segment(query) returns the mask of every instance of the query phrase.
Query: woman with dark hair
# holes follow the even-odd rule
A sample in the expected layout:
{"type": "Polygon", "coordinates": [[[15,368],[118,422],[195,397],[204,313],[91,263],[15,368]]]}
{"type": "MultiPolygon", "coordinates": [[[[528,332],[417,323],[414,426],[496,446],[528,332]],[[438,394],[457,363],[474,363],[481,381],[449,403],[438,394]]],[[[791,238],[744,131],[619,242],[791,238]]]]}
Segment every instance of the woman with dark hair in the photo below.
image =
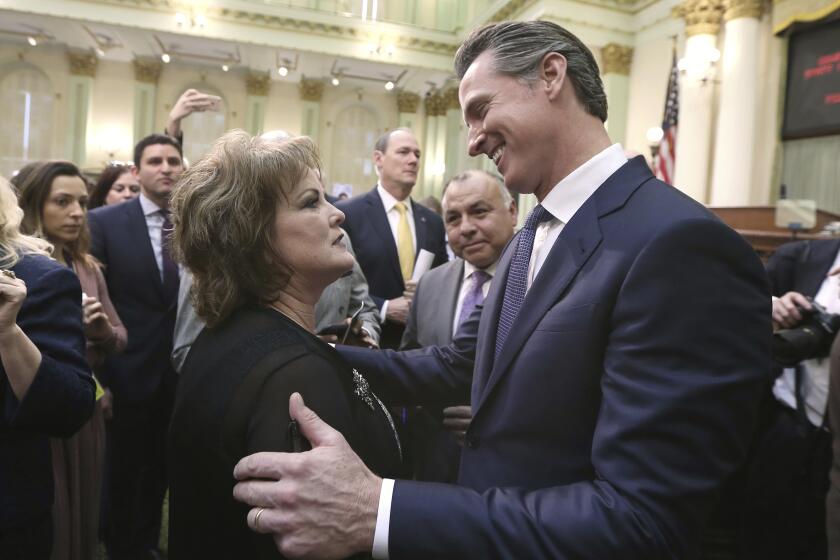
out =
{"type": "Polygon", "coordinates": [[[139,181],[132,171],[132,165],[117,163],[110,163],[103,170],[96,184],[91,191],[87,209],[93,209],[101,206],[122,203],[140,195],[140,185],[139,181]]]}
{"type": "Polygon", "coordinates": [[[68,270],[49,258],[49,244],[43,240],[22,235],[19,228],[23,214],[8,183],[0,178],[0,559],[9,560],[49,558],[52,547],[53,531],[50,510],[53,499],[53,476],[51,470],[49,437],[68,437],[87,421],[93,411],[95,387],[84,358],[84,337],[81,319],[81,291],[77,278],[68,270]]]}
{"type": "MultiPolygon", "coordinates": [[[[87,361],[94,372],[103,364],[106,354],[124,349],[127,339],[127,334],[111,302],[99,263],[88,253],[89,239],[86,218],[88,196],[86,184],[80,171],[74,164],[64,161],[43,162],[18,185],[18,202],[24,213],[21,231],[49,241],[53,247],[52,255],[55,260],[74,271],[82,287],[83,323],[87,346],[87,361]]],[[[56,492],[53,513],[55,544],[53,559],[86,559],[94,557],[98,544],[99,505],[105,453],[105,419],[110,417],[112,401],[109,390],[97,389],[97,403],[93,417],[72,438],[51,440],[56,492]]]]}
{"type": "Polygon", "coordinates": [[[175,253],[194,276],[191,298],[197,314],[208,324],[193,345],[181,371],[169,436],[170,479],[169,558],[279,558],[271,536],[254,534],[246,525],[247,506],[233,500],[233,467],[241,457],[257,451],[296,451],[307,445],[296,434],[288,412],[290,395],[299,392],[318,414],[337,428],[372,470],[380,474],[397,471],[402,456],[389,411],[369,389],[365,379],[314,333],[314,308],[324,288],[353,268],[354,260],[344,247],[342,230],[343,214],[325,200],[315,146],[308,137],[277,141],[252,137],[242,131],[231,131],[220,138],[209,152],[183,175],[170,200],[174,226],[175,253]]]}

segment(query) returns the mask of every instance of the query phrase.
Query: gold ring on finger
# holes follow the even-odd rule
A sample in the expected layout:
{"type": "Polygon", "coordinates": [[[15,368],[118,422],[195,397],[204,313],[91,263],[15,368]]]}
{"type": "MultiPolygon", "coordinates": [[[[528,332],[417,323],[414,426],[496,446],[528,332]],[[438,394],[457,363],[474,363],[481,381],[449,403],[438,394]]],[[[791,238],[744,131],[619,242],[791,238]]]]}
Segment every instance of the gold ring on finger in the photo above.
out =
{"type": "Polygon", "coordinates": [[[17,278],[16,277],[15,273],[11,270],[3,269],[4,270],[0,270],[0,274],[10,279],[14,280],[17,278]]]}

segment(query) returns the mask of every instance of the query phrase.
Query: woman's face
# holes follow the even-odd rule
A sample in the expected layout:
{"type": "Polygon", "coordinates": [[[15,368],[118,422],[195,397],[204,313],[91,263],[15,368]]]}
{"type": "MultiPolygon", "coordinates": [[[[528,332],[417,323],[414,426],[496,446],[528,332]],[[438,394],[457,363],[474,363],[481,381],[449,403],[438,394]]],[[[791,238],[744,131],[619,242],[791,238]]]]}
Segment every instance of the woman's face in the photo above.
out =
{"type": "Polygon", "coordinates": [[[281,197],[274,222],[274,248],[279,260],[293,273],[289,283],[307,291],[315,288],[322,289],[352,269],[354,262],[352,255],[347,252],[343,239],[344,235],[340,227],[344,220],[344,214],[326,201],[323,195],[323,187],[315,171],[309,170],[303,180],[288,193],[287,199],[281,197]]]}
{"type": "Polygon", "coordinates": [[[136,177],[128,170],[120,175],[112,185],[105,199],[105,205],[117,204],[134,198],[138,196],[140,192],[140,184],[136,177]]]}
{"type": "Polygon", "coordinates": [[[49,194],[44,204],[42,212],[42,227],[47,238],[54,243],[70,243],[76,241],[84,224],[88,198],[86,183],[79,176],[58,176],[53,179],[49,194]]]}

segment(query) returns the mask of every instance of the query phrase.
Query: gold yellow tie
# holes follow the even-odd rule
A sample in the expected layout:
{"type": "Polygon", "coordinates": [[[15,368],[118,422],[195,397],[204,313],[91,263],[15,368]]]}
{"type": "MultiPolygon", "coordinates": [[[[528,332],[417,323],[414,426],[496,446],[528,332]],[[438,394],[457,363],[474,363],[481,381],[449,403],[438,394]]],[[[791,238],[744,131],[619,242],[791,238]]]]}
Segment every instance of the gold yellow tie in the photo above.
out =
{"type": "Polygon", "coordinates": [[[410,280],[413,272],[415,252],[409,223],[408,221],[406,205],[402,202],[396,202],[395,207],[400,216],[397,231],[397,235],[398,241],[397,246],[401,272],[404,281],[410,280]]]}

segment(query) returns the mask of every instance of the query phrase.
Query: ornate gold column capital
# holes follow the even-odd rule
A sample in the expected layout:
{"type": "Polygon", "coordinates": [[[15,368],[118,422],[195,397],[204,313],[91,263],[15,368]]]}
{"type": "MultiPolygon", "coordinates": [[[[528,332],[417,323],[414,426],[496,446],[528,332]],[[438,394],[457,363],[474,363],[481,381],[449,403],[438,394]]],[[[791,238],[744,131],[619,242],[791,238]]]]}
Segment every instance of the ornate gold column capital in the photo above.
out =
{"type": "Polygon", "coordinates": [[[720,28],[720,21],[723,11],[722,0],[683,0],[683,2],[673,8],[671,15],[684,19],[686,24],[686,35],[689,37],[696,35],[704,34],[717,35],[720,28]]]}
{"type": "Polygon", "coordinates": [[[98,64],[98,59],[95,54],[74,52],[68,51],[67,54],[67,58],[70,65],[70,71],[71,75],[82,76],[95,77],[98,64]]]}
{"type": "Polygon", "coordinates": [[[420,96],[416,93],[405,91],[399,91],[397,94],[397,101],[398,111],[401,113],[409,113],[411,114],[416,113],[419,106],[420,96]]]}
{"type": "Polygon", "coordinates": [[[245,78],[247,94],[255,96],[267,96],[269,93],[271,82],[270,73],[265,73],[249,72],[245,78]]]}
{"type": "Polygon", "coordinates": [[[324,83],[321,79],[302,78],[299,86],[300,98],[305,101],[320,102],[324,91],[324,83]]]}
{"type": "Polygon", "coordinates": [[[144,83],[156,84],[161,73],[163,64],[159,61],[155,59],[144,59],[136,58],[132,61],[134,72],[135,80],[144,83]]]}
{"type": "Polygon", "coordinates": [[[724,13],[723,17],[725,22],[741,18],[749,18],[760,19],[764,10],[764,2],[761,0],[723,0],[724,13]]]}
{"type": "Polygon", "coordinates": [[[442,94],[444,106],[444,111],[453,110],[460,110],[460,104],[458,94],[458,88],[453,86],[454,87],[447,88],[442,94]]]}
{"type": "Polygon", "coordinates": [[[425,102],[426,116],[432,117],[445,115],[446,110],[443,96],[437,92],[426,94],[425,102]]]}
{"type": "Polygon", "coordinates": [[[603,64],[603,74],[617,74],[629,76],[634,49],[631,47],[622,45],[615,43],[608,43],[601,50],[603,64]]]}

